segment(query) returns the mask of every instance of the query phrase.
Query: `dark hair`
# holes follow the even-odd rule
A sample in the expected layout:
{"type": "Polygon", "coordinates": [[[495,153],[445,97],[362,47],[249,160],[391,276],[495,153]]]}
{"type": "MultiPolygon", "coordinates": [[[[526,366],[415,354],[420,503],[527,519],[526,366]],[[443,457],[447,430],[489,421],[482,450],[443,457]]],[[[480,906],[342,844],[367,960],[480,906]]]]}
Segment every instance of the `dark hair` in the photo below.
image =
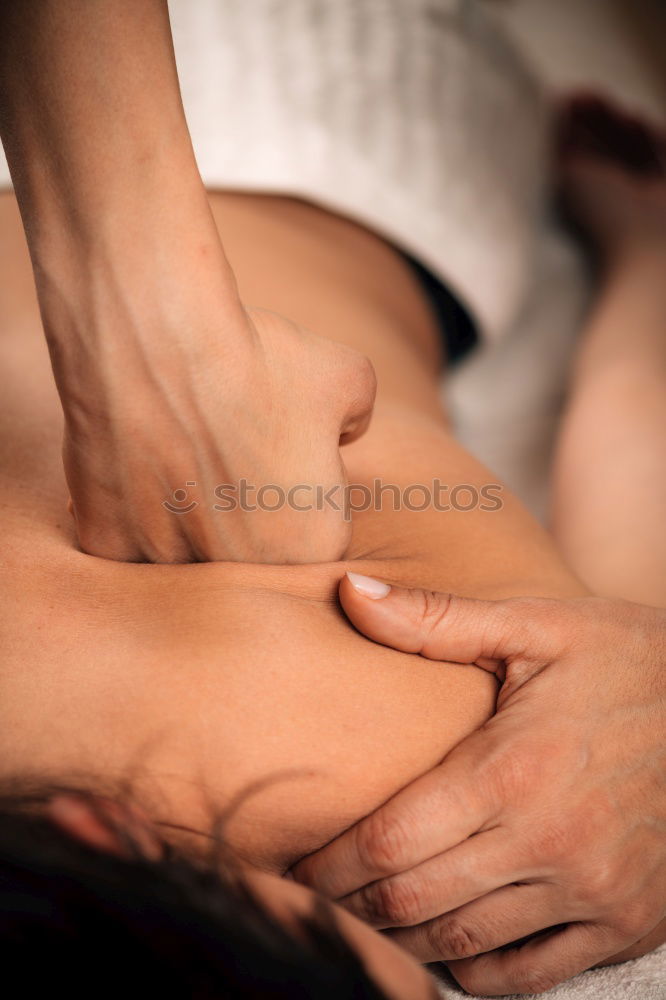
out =
{"type": "Polygon", "coordinates": [[[20,983],[23,996],[41,996],[60,986],[71,998],[139,996],[176,997],[197,1000],[334,998],[338,1000],[385,1000],[385,996],[368,975],[359,958],[340,933],[329,905],[318,901],[311,917],[300,919],[292,932],[284,927],[257,900],[221,847],[215,866],[168,847],[162,860],[148,860],[138,850],[127,858],[97,850],[64,833],[36,809],[15,796],[0,797],[0,952],[4,980],[20,983]]]}

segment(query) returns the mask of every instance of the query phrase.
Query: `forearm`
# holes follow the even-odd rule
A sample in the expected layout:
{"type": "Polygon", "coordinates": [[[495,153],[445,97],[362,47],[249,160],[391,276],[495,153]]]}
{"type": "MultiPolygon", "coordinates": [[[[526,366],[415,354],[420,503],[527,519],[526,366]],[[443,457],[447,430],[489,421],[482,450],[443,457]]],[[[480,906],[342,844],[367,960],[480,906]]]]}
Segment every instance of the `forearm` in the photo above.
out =
{"type": "Polygon", "coordinates": [[[180,97],[166,3],[161,0],[24,0],[0,3],[0,90],[3,95],[1,131],[29,243],[45,329],[63,402],[73,402],[76,395],[98,396],[100,374],[121,362],[128,374],[141,372],[141,355],[174,340],[195,309],[205,316],[206,302],[222,327],[220,312],[227,300],[233,310],[236,299],[233,278],[225,260],[193,154],[180,97]]]}
{"type": "Polygon", "coordinates": [[[165,205],[176,178],[191,189],[197,188],[197,172],[180,98],[166,4],[163,0],[25,0],[19,3],[9,1],[0,4],[0,86],[3,96],[2,137],[31,246],[36,247],[71,234],[78,239],[94,242],[126,233],[127,213],[156,193],[165,205]]]}

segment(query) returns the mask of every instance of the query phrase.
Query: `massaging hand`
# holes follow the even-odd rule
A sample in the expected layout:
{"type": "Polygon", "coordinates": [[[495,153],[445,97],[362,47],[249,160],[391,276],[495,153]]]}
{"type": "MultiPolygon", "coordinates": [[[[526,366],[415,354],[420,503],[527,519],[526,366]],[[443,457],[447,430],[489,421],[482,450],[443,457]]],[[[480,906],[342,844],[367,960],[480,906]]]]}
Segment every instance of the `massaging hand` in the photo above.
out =
{"type": "Polygon", "coordinates": [[[317,504],[325,493],[347,482],[339,446],[364,432],[374,400],[374,374],[368,361],[354,351],[309,333],[273,313],[244,309],[230,286],[218,295],[191,300],[191,288],[200,289],[202,266],[191,282],[180,273],[178,286],[161,302],[146,306],[130,335],[118,337],[125,316],[133,307],[128,275],[120,301],[107,296],[102,317],[95,316],[87,330],[97,326],[96,343],[122,343],[115,351],[69,359],[63,369],[53,362],[65,413],[64,463],[80,545],[88,553],[113,559],[164,562],[223,560],[283,563],[328,561],[341,557],[348,543],[351,526],[344,518],[341,492],[331,494],[340,507],[317,504]],[[248,485],[246,504],[235,485],[244,478],[248,485]]]}
{"type": "Polygon", "coordinates": [[[619,601],[520,599],[486,602],[395,588],[370,600],[344,579],[340,589],[341,604],[356,627],[373,640],[430,658],[474,664],[495,673],[501,683],[496,716],[451,752],[438,768],[416,780],[373,814],[296,867],[294,877],[336,899],[378,928],[397,928],[390,933],[425,963],[444,959],[459,982],[469,992],[494,995],[517,992],[540,992],[611,956],[617,961],[643,953],[663,941],[666,910],[666,612],[619,601]],[[547,928],[552,931],[509,950],[502,947],[547,928]]]}
{"type": "Polygon", "coordinates": [[[342,509],[318,502],[305,487],[318,487],[323,495],[346,479],[338,445],[364,432],[373,403],[374,375],[368,362],[352,351],[316,337],[275,315],[243,308],[214,223],[193,152],[179,90],[166,0],[42,0],[38,3],[0,3],[0,132],[13,178],[32,259],[41,313],[65,420],[64,464],[79,541],[85,552],[113,559],[166,562],[222,559],[285,563],[335,560],[343,554],[351,531],[342,509]],[[244,506],[263,505],[264,510],[241,510],[239,494],[217,489],[245,478],[254,491],[244,506]],[[278,493],[301,485],[290,498],[278,493]]]}

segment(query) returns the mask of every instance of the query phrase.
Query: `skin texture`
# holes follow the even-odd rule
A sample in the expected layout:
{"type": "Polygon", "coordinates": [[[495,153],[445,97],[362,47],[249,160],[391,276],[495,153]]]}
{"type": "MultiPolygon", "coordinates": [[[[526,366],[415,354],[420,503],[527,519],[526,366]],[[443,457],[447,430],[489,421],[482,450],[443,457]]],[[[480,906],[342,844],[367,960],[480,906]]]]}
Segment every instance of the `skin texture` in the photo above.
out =
{"type": "MultiPolygon", "coordinates": [[[[8,400],[3,416],[4,482],[10,542],[3,570],[9,596],[2,624],[10,654],[3,672],[3,759],[11,773],[49,768],[63,780],[93,771],[101,784],[132,767],[141,774],[140,795],[158,822],[206,828],[206,800],[229,804],[253,781],[260,787],[235,813],[229,836],[255,868],[278,871],[325,842],[439,760],[492,712],[496,683],[480,670],[444,664],[431,668],[397,652],[368,646],[345,626],[335,606],[336,584],[348,566],[398,585],[453,590],[470,596],[501,597],[524,594],[571,598],[585,592],[558,559],[551,543],[506,493],[501,512],[366,512],[356,516],[345,563],[310,567],[212,566],[171,567],[121,566],[77,553],[70,524],[62,517],[67,499],[57,455],[59,428],[33,302],[19,291],[30,287],[11,233],[12,202],[6,201],[7,274],[11,279],[3,346],[8,400]],[[312,682],[312,663],[318,664],[316,689],[312,682]]],[[[299,323],[358,347],[374,360],[380,376],[377,412],[370,432],[345,451],[350,478],[363,483],[378,475],[400,484],[424,481],[443,468],[447,481],[483,485],[489,475],[458,448],[448,432],[435,393],[436,360],[431,320],[401,262],[375,238],[298,202],[227,196],[214,200],[213,211],[224,225],[243,300],[290,312],[299,323]]]]}
{"type": "Polygon", "coordinates": [[[474,993],[540,992],[594,963],[625,960],[643,954],[665,940],[666,874],[664,863],[663,735],[666,724],[666,634],[663,518],[666,504],[663,446],[666,370],[663,275],[666,271],[666,142],[663,136],[600,101],[575,100],[563,120],[563,192],[571,215],[594,247],[603,283],[579,347],[554,470],[554,533],[585,581],[612,600],[467,602],[451,595],[393,589],[361,580],[362,594],[343,580],[339,597],[352,622],[374,640],[434,658],[472,659],[502,681],[495,718],[456,748],[440,766],[295,870],[297,875],[380,927],[394,927],[393,936],[425,961],[444,958],[461,984],[474,993]],[[552,931],[511,949],[499,947],[553,927],[552,931]]]}
{"type": "MultiPolygon", "coordinates": [[[[576,593],[576,584],[510,501],[496,533],[473,515],[462,528],[454,515],[443,529],[430,518],[363,516],[353,528],[338,513],[216,518],[200,500],[187,517],[171,516],[158,498],[181,480],[210,494],[217,479],[319,483],[325,487],[346,481],[338,446],[364,433],[375,386],[365,359],[313,338],[303,325],[243,307],[198,177],[180,104],[165,2],[26,0],[25,4],[0,3],[0,122],[30,243],[42,316],[65,422],[53,401],[43,409],[49,432],[19,390],[33,346],[10,335],[3,348],[18,377],[3,415],[7,440],[4,471],[11,543],[3,570],[9,598],[2,624],[11,652],[2,674],[9,767],[36,766],[118,772],[129,749],[150,747],[167,819],[175,811],[196,826],[203,820],[184,784],[234,799],[234,787],[191,767],[200,754],[213,770],[220,762],[222,721],[227,764],[242,745],[246,750],[233,775],[260,782],[268,745],[289,781],[314,777],[309,759],[327,725],[294,739],[257,707],[275,678],[283,703],[270,706],[283,720],[296,710],[320,722],[320,696],[347,727],[346,749],[371,756],[373,724],[352,715],[338,695],[351,687],[331,663],[332,690],[322,684],[314,700],[293,688],[293,636],[281,647],[275,637],[290,619],[286,606],[277,612],[272,595],[331,609],[338,566],[295,574],[216,570],[196,599],[203,576],[117,577],[72,556],[73,534],[52,519],[65,497],[50,430],[64,436],[64,462],[78,542],[84,551],[112,559],[162,561],[214,559],[299,563],[349,557],[370,573],[473,593],[576,593]],[[222,640],[244,681],[222,688],[210,665],[222,640]],[[188,680],[236,713],[222,720],[183,681],[182,662],[189,665],[188,680]],[[210,592],[226,590],[216,610],[225,616],[223,634],[209,626],[210,592]],[[273,640],[270,665],[256,644],[257,614],[273,640]],[[260,729],[234,733],[232,725],[245,717],[249,692],[260,729]],[[111,654],[101,686],[83,664],[103,666],[102,643],[111,654]],[[49,690],[47,715],[35,710],[35,688],[49,690]],[[445,550],[453,559],[443,574],[432,556],[445,550]],[[171,738],[175,698],[180,744],[171,738]],[[29,586],[22,567],[35,560],[29,586]],[[467,571],[462,553],[482,572],[467,571]]],[[[575,394],[556,476],[556,529],[565,552],[589,585],[611,593],[630,565],[633,576],[622,593],[648,601],[654,593],[653,524],[665,496],[649,483],[655,431],[663,409],[658,380],[649,388],[640,366],[628,384],[619,368],[607,367],[575,394]],[[599,499],[623,491],[610,460],[633,445],[631,480],[643,483],[641,549],[623,503],[612,502],[613,517],[598,519],[599,499]],[[580,515],[580,484],[594,450],[607,474],[593,481],[580,515]],[[619,403],[641,416],[629,427],[613,419],[619,403]],[[630,540],[605,559],[601,555],[618,536],[630,540]]],[[[304,278],[320,299],[287,302],[287,316],[312,317],[331,338],[381,344],[386,387],[371,436],[348,456],[361,481],[372,471],[415,476],[432,471],[434,458],[475,484],[484,475],[453,446],[437,413],[425,354],[401,367],[402,341],[416,347],[428,335],[389,333],[390,294],[366,274],[339,273],[321,245],[314,261],[294,253],[301,273],[281,274],[272,296],[261,265],[241,263],[250,220],[236,244],[242,284],[276,304],[304,278]],[[336,287],[349,293],[353,323],[334,329],[336,287]],[[402,401],[405,384],[415,393],[412,404],[402,401]]],[[[579,162],[573,190],[607,251],[641,219],[630,257],[613,254],[612,280],[585,361],[597,373],[599,359],[607,359],[612,316],[620,358],[628,319],[654,333],[663,303],[648,294],[660,279],[662,202],[647,198],[655,213],[635,212],[634,190],[614,174],[587,176],[579,162]]],[[[575,155],[631,149],[634,169],[650,176],[660,164],[640,127],[591,108],[576,118],[564,146],[575,155]]],[[[357,784],[352,755],[341,752],[324,778],[313,839],[371,806],[348,793],[357,784]]],[[[303,839],[296,813],[284,808],[283,844],[277,845],[256,814],[242,847],[260,863],[280,865],[303,839]]],[[[337,639],[307,610],[298,649],[325,674],[327,662],[316,641],[337,639]]],[[[421,731],[402,734],[405,750],[387,773],[406,781],[426,763],[421,731]]],[[[439,755],[455,744],[472,718],[448,687],[459,718],[433,717],[448,730],[439,755]]],[[[366,669],[354,697],[379,704],[366,669]]],[[[7,330],[20,326],[15,295],[9,295],[7,330]]],[[[38,353],[32,388],[36,402],[45,370],[38,353]]],[[[382,720],[400,747],[399,718],[382,720]]],[[[358,242],[348,261],[368,263],[364,247],[358,242]]],[[[317,243],[317,223],[312,216],[302,229],[317,243]]],[[[661,357],[651,335],[642,356],[661,357]]],[[[388,793],[378,776],[363,790],[388,793]]],[[[290,239],[284,229],[274,245],[287,252],[290,239]]],[[[411,309],[393,313],[418,328],[411,309]]],[[[538,969],[531,986],[554,981],[538,969]]],[[[339,255],[345,240],[330,235],[339,255]]]]}
{"type": "MultiPolygon", "coordinates": [[[[128,769],[135,773],[145,805],[158,821],[206,831],[209,803],[229,803],[251,783],[272,781],[243,803],[229,827],[229,838],[256,866],[279,873],[376,807],[406,782],[434,766],[464,735],[479,726],[493,710],[497,682],[482,671],[430,663],[372,645],[348,627],[336,604],[336,586],[348,565],[404,585],[423,585],[490,597],[524,593],[569,597],[584,591],[559,560],[549,539],[505,491],[499,512],[368,511],[355,517],[351,543],[344,563],[281,567],[223,563],[181,566],[128,565],[92,557],[77,550],[60,462],[60,416],[40,331],[15,202],[9,195],[2,197],[3,333],[2,490],[6,536],[3,558],[1,752],[3,775],[47,772],[64,780],[92,771],[97,781],[111,784],[128,769]]],[[[370,432],[345,450],[350,478],[361,483],[377,475],[397,484],[425,482],[440,471],[449,483],[493,483],[493,478],[453,442],[438,404],[433,323],[406,267],[381,240],[299,203],[226,195],[213,198],[213,210],[224,225],[243,300],[282,310],[288,304],[296,322],[344,340],[372,357],[379,376],[378,408],[370,432]]]]}
{"type": "Polygon", "coordinates": [[[660,792],[664,761],[662,738],[666,709],[663,665],[666,660],[666,611],[592,597],[566,602],[522,599],[489,603],[395,587],[383,594],[353,575],[341,583],[340,599],[351,621],[370,639],[435,660],[474,661],[502,681],[496,716],[452,751],[439,767],[400,792],[384,807],[295,869],[296,878],[330,896],[377,928],[393,928],[390,935],[425,962],[445,960],[460,983],[472,993],[540,992],[598,961],[619,961],[642,954],[666,940],[665,902],[666,870],[663,847],[664,801],[660,792]],[[549,928],[556,929],[516,948],[498,949],[549,928]],[[629,647],[642,665],[639,674],[626,666],[629,647]]]}
{"type": "Polygon", "coordinates": [[[320,484],[324,490],[346,481],[339,446],[363,433],[372,408],[375,384],[371,366],[361,354],[316,336],[287,319],[244,308],[197,170],[180,98],[166,0],[29,0],[0,4],[0,127],[30,248],[41,314],[63,412],[63,458],[79,545],[88,553],[117,560],[159,562],[226,560],[275,563],[306,563],[341,558],[350,540],[350,523],[331,507],[296,512],[287,507],[270,515],[215,517],[209,505],[199,504],[187,518],[174,518],[160,502],[172,483],[194,481],[210,495],[220,482],[276,483],[287,490],[298,483],[320,484]],[[283,405],[292,393],[300,399],[300,408],[283,405]],[[221,427],[234,427],[234,434],[220,434],[221,427]]]}

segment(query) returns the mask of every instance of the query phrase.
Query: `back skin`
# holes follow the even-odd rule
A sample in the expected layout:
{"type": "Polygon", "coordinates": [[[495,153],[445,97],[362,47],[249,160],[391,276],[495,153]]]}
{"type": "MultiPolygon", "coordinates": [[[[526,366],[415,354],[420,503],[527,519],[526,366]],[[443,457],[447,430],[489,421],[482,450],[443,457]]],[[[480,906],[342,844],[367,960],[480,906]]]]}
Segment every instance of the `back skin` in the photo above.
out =
{"type": "MultiPolygon", "coordinates": [[[[393,511],[390,504],[354,515],[352,542],[344,562],[291,567],[224,563],[166,566],[114,563],[84,554],[76,549],[60,455],[62,421],[34,295],[29,261],[14,197],[0,195],[0,493],[3,511],[0,620],[0,780],[40,779],[85,782],[105,789],[130,779],[136,795],[172,836],[199,843],[210,829],[212,812],[234,807],[224,832],[230,844],[255,867],[282,873],[299,858],[322,845],[438,761],[493,713],[496,680],[473,666],[435,663],[370,643],[354,631],[337,606],[337,584],[347,567],[396,583],[487,598],[516,595],[575,596],[586,592],[561,561],[550,539],[505,488],[500,511],[393,511]]],[[[439,400],[440,347],[433,318],[408,267],[390,246],[364,229],[300,201],[215,192],[210,202],[245,303],[281,313],[319,333],[344,342],[369,355],[379,376],[378,402],[370,432],[343,451],[351,482],[372,484],[374,478],[403,487],[434,480],[480,487],[498,480],[456,445],[439,400]]]]}

